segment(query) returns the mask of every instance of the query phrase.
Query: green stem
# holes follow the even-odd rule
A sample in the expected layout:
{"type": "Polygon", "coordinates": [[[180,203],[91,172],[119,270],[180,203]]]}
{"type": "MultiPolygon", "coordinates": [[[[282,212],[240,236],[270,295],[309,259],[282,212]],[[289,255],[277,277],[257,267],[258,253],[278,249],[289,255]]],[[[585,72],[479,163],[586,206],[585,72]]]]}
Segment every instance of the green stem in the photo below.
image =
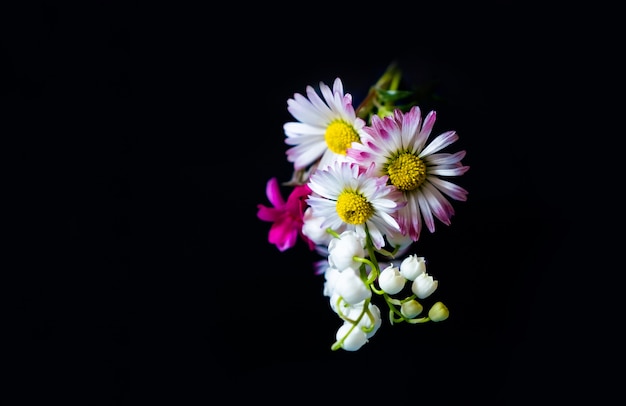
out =
{"type": "Polygon", "coordinates": [[[416,319],[406,319],[407,322],[413,324],[424,323],[430,321],[430,318],[426,316],[427,317],[424,317],[416,319]]]}
{"type": "Polygon", "coordinates": [[[357,116],[367,121],[374,105],[376,105],[377,93],[379,89],[387,89],[396,90],[399,85],[401,76],[401,72],[395,61],[388,66],[386,70],[376,83],[370,88],[366,97],[356,109],[357,116]]]}
{"type": "Polygon", "coordinates": [[[356,256],[352,259],[357,262],[361,262],[363,264],[370,265],[371,271],[368,278],[366,280],[365,277],[366,273],[363,267],[361,267],[362,272],[361,277],[366,285],[371,285],[375,281],[379,274],[378,267],[377,263],[375,263],[375,258],[373,262],[366,258],[358,257],[356,256]]]}
{"type": "MultiPolygon", "coordinates": [[[[352,320],[342,317],[341,318],[348,321],[352,324],[351,328],[348,331],[341,339],[336,341],[331,347],[331,350],[335,351],[341,348],[344,341],[351,333],[358,324],[363,317],[365,313],[368,313],[371,321],[372,327],[374,324],[373,315],[369,311],[369,304],[371,299],[366,299],[363,304],[363,309],[360,314],[358,318],[353,322],[352,320]]],[[[363,329],[364,332],[369,332],[373,327],[363,329]]],[[[341,297],[337,303],[341,302],[341,297]]],[[[339,307],[337,307],[338,311],[339,311],[339,307]]],[[[342,313],[338,313],[342,316],[342,313]]]]}
{"type": "Polygon", "coordinates": [[[327,227],[326,232],[331,235],[335,238],[340,238],[340,235],[335,231],[330,228],[328,228],[327,227]]]}

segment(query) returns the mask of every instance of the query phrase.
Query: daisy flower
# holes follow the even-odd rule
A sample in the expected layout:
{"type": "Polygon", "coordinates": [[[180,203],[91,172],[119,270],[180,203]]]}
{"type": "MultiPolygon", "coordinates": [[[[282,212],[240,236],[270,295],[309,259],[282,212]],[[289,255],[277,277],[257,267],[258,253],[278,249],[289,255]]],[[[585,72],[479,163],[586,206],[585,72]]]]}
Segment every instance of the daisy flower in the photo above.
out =
{"type": "Polygon", "coordinates": [[[336,77],[332,89],[321,81],[319,87],[322,97],[318,95],[312,86],[307,86],[306,91],[307,96],[297,93],[288,102],[288,110],[298,122],[288,122],[284,124],[284,131],[286,135],[285,143],[292,146],[286,152],[287,160],[293,163],[296,171],[303,170],[319,161],[318,167],[322,169],[337,159],[345,161],[346,153],[352,142],[359,142],[364,132],[365,121],[357,116],[353,107],[351,94],[344,92],[343,85],[340,79],[336,77]]]}
{"type": "Polygon", "coordinates": [[[364,128],[366,135],[361,137],[361,143],[354,143],[346,154],[364,167],[375,165],[375,176],[388,176],[389,184],[394,186],[404,194],[407,204],[398,211],[398,219],[403,234],[407,234],[414,242],[419,239],[423,223],[431,233],[435,231],[435,217],[448,226],[455,211],[448,198],[459,201],[466,201],[468,191],[444,178],[463,175],[469,168],[461,163],[467,152],[461,151],[453,154],[438,152],[459,139],[455,131],[448,131],[439,135],[427,144],[436,119],[436,114],[433,110],[422,120],[421,112],[418,106],[414,106],[406,114],[397,108],[393,114],[385,117],[372,116],[371,126],[364,128]]]}
{"type": "Polygon", "coordinates": [[[314,216],[324,219],[320,227],[338,230],[345,226],[347,230],[354,230],[360,237],[365,238],[369,234],[374,245],[378,250],[385,245],[384,236],[388,233],[396,233],[401,229],[397,221],[393,216],[405,203],[401,193],[393,186],[387,184],[388,176],[373,176],[374,165],[366,169],[354,163],[336,161],[325,169],[315,171],[310,178],[308,185],[312,192],[306,201],[313,211],[314,216]]]}

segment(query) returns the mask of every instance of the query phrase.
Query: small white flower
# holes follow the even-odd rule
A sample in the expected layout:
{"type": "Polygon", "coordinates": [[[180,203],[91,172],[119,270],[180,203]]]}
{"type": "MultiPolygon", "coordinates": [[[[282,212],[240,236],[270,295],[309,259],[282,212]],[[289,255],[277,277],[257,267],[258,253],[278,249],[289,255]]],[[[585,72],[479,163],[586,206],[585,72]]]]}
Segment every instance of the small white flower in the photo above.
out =
{"type": "Polygon", "coordinates": [[[335,313],[339,313],[338,310],[337,306],[340,306],[342,314],[346,312],[347,311],[346,306],[350,306],[348,304],[343,301],[340,301],[341,296],[339,294],[335,289],[330,296],[329,303],[331,308],[335,313]]]}
{"type": "Polygon", "coordinates": [[[354,305],[371,297],[372,293],[368,286],[360,278],[357,271],[348,268],[342,272],[340,274],[335,283],[335,292],[339,294],[343,299],[343,300],[349,304],[354,305]]]}
{"type": "Polygon", "coordinates": [[[399,268],[392,265],[387,266],[380,274],[378,278],[379,285],[381,289],[387,293],[392,295],[397,293],[401,291],[405,284],[406,280],[404,276],[400,273],[399,268]]]}
{"type": "MultiPolygon", "coordinates": [[[[359,328],[369,329],[372,325],[373,326],[372,330],[365,333],[368,339],[372,337],[376,332],[382,324],[381,313],[379,308],[374,304],[370,302],[368,308],[370,314],[364,313],[358,324],[359,328]]],[[[352,320],[356,320],[360,316],[363,311],[363,303],[360,303],[354,306],[350,306],[344,313],[346,317],[352,320]]]]}
{"type": "Polygon", "coordinates": [[[326,296],[331,297],[335,290],[336,282],[341,272],[335,268],[331,267],[328,267],[324,274],[325,279],[323,291],[323,295],[326,296]]]}
{"type": "Polygon", "coordinates": [[[327,232],[325,228],[321,226],[324,219],[319,217],[313,217],[312,210],[309,206],[305,211],[303,215],[303,220],[302,233],[317,245],[325,246],[327,247],[334,237],[333,235],[327,232]]]}
{"type": "Polygon", "coordinates": [[[426,298],[432,294],[436,290],[438,286],[438,281],[434,280],[432,276],[431,276],[426,273],[422,273],[414,280],[411,287],[412,291],[418,298],[422,299],[426,298]]]}
{"type": "Polygon", "coordinates": [[[397,250],[395,254],[396,257],[399,257],[405,254],[414,242],[409,235],[398,232],[392,230],[387,232],[386,237],[389,245],[395,250],[397,250]]]}
{"type": "Polygon", "coordinates": [[[362,258],[365,257],[364,240],[354,231],[349,230],[341,233],[339,238],[333,238],[328,245],[328,249],[329,255],[328,259],[331,266],[336,268],[341,271],[348,268],[358,269],[361,263],[353,260],[354,256],[362,258]]]}
{"type": "Polygon", "coordinates": [[[400,266],[400,273],[407,279],[413,281],[420,275],[426,272],[426,268],[425,257],[419,257],[414,254],[410,255],[403,260],[400,266]]]}
{"type": "Polygon", "coordinates": [[[367,341],[367,336],[365,332],[357,325],[356,326],[349,322],[345,322],[338,330],[336,334],[336,339],[339,340],[345,339],[340,346],[345,350],[350,351],[355,351],[362,347],[367,341]]]}

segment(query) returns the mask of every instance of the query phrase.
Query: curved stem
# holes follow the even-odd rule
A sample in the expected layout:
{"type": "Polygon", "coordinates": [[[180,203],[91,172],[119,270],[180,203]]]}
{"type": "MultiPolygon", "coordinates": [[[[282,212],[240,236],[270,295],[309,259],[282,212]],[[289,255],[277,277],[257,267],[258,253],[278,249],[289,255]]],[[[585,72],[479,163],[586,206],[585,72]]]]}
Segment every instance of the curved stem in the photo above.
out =
{"type": "MultiPolygon", "coordinates": [[[[372,327],[374,323],[373,320],[373,316],[369,311],[369,304],[371,299],[366,299],[363,304],[363,309],[360,314],[354,322],[352,320],[342,317],[342,319],[350,321],[352,325],[348,331],[341,339],[336,341],[331,347],[331,350],[335,351],[341,348],[344,341],[351,333],[358,324],[363,317],[365,313],[368,313],[372,321],[372,327]]],[[[362,328],[365,333],[371,331],[371,328],[362,328]]],[[[339,298],[338,303],[342,300],[339,298]]]]}

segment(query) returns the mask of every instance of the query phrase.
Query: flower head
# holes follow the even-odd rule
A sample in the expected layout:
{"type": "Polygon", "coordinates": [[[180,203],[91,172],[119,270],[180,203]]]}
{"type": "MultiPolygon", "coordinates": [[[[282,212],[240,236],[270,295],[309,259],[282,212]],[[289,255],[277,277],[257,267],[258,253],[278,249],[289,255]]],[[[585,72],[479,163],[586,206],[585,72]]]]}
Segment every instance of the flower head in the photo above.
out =
{"type": "Polygon", "coordinates": [[[378,279],[379,283],[381,289],[388,294],[395,294],[401,291],[405,285],[406,279],[402,275],[397,267],[392,264],[383,269],[380,274],[378,279]]]}
{"type": "Polygon", "coordinates": [[[347,306],[344,312],[347,319],[357,320],[360,316],[360,320],[357,325],[366,333],[367,338],[371,338],[378,330],[382,323],[380,308],[374,304],[370,302],[365,307],[365,301],[358,304],[347,306]],[[364,313],[362,317],[360,313],[364,313]]]}
{"type": "Polygon", "coordinates": [[[415,254],[412,254],[403,259],[400,265],[400,272],[403,276],[405,278],[411,281],[413,281],[421,274],[425,273],[426,269],[426,263],[424,257],[419,257],[415,254]]]}
{"type": "Polygon", "coordinates": [[[334,293],[337,293],[348,305],[355,305],[367,299],[371,298],[372,292],[370,288],[364,282],[359,276],[357,271],[349,268],[340,272],[335,282],[334,293]]]}
{"type": "Polygon", "coordinates": [[[354,257],[362,258],[366,256],[364,238],[358,234],[355,230],[346,230],[336,238],[333,238],[328,245],[328,261],[331,266],[342,271],[347,268],[359,269],[360,262],[355,261],[354,257]]]}
{"type": "MultiPolygon", "coordinates": [[[[307,207],[304,213],[303,220],[303,234],[316,244],[316,248],[328,247],[329,243],[336,238],[325,229],[321,227],[321,225],[324,219],[313,216],[311,207],[307,207]]],[[[334,230],[337,234],[345,231],[343,230],[334,230]]]]}
{"type": "Polygon", "coordinates": [[[386,233],[399,230],[399,224],[393,216],[397,210],[403,206],[402,194],[394,187],[387,184],[387,176],[378,177],[372,175],[373,166],[364,171],[356,164],[338,161],[324,170],[318,170],[312,175],[308,184],[312,193],[306,201],[312,209],[315,216],[323,218],[322,227],[326,227],[336,230],[345,226],[349,230],[355,230],[359,237],[364,238],[369,234],[375,247],[379,249],[385,245],[384,237],[386,233]]]}
{"type": "Polygon", "coordinates": [[[356,116],[355,110],[352,104],[352,96],[348,93],[344,93],[343,85],[340,79],[336,77],[332,89],[321,81],[319,87],[323,99],[316,92],[312,86],[307,86],[306,91],[308,98],[298,93],[288,100],[288,110],[297,121],[284,123],[284,131],[286,135],[285,143],[292,146],[286,152],[288,161],[294,163],[294,170],[302,170],[319,161],[318,167],[324,168],[333,161],[337,159],[345,159],[346,153],[352,142],[359,142],[362,135],[365,124],[364,120],[356,116]]]}
{"type": "Polygon", "coordinates": [[[436,290],[438,286],[438,281],[436,280],[430,275],[426,273],[422,273],[418,275],[412,283],[411,288],[412,292],[419,298],[422,299],[426,298],[432,294],[436,290]]]}
{"type": "Polygon", "coordinates": [[[269,222],[273,222],[269,232],[268,239],[270,243],[275,244],[280,251],[284,251],[294,246],[299,235],[308,244],[310,249],[314,248],[313,242],[302,233],[303,221],[304,212],[306,208],[305,199],[310,192],[308,185],[301,185],[294,187],[286,202],[282,196],[278,182],[276,178],[272,178],[267,182],[266,189],[266,195],[273,207],[268,207],[261,204],[257,204],[257,217],[261,220],[269,222]]]}
{"type": "Polygon", "coordinates": [[[361,137],[361,143],[353,143],[347,154],[362,166],[367,167],[374,163],[377,176],[387,176],[390,184],[394,186],[404,194],[407,204],[398,211],[398,218],[403,233],[409,235],[413,241],[418,241],[423,222],[431,233],[435,231],[435,217],[448,226],[455,211],[447,197],[460,201],[466,201],[468,191],[444,178],[463,175],[470,168],[461,164],[466,152],[462,151],[453,154],[440,152],[444,148],[458,140],[458,136],[455,131],[446,131],[427,143],[436,119],[436,114],[433,110],[422,120],[420,108],[414,105],[406,114],[397,108],[392,115],[384,117],[373,116],[371,125],[364,129],[367,135],[361,137]]]}
{"type": "Polygon", "coordinates": [[[355,325],[349,322],[344,322],[344,324],[340,327],[336,333],[336,337],[339,343],[340,343],[340,347],[347,351],[355,351],[362,347],[368,341],[366,333],[362,329],[355,325]]]}

